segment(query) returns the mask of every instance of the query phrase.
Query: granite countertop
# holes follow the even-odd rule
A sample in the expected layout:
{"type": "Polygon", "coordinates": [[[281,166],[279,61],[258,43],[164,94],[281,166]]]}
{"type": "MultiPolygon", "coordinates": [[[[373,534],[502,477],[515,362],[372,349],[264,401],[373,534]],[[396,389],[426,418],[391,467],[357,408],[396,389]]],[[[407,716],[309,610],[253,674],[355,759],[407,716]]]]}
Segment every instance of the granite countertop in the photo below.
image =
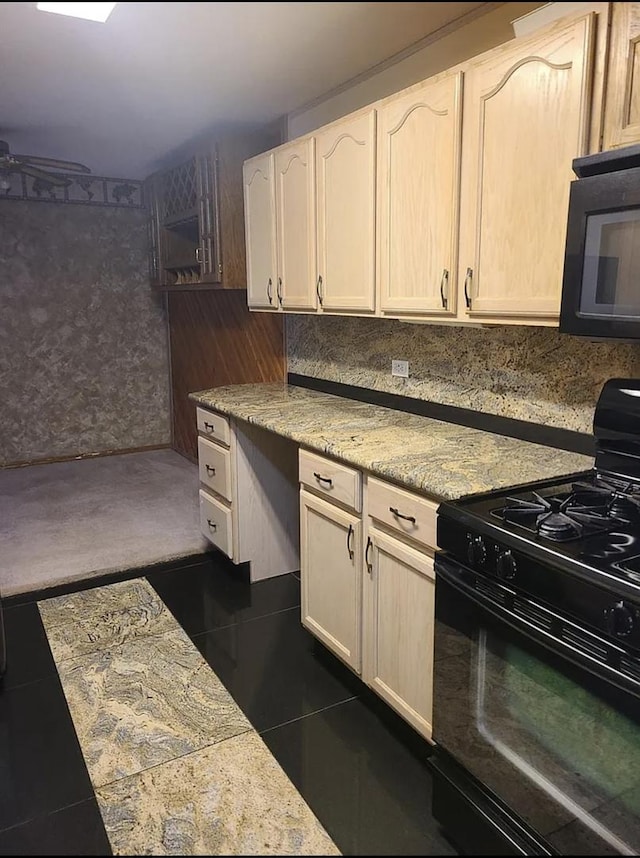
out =
{"type": "Polygon", "coordinates": [[[593,459],[587,456],[421,416],[286,384],[264,383],[224,386],[190,394],[190,399],[203,406],[251,423],[296,441],[302,446],[440,499],[451,500],[531,482],[567,476],[593,468],[593,459]]]}

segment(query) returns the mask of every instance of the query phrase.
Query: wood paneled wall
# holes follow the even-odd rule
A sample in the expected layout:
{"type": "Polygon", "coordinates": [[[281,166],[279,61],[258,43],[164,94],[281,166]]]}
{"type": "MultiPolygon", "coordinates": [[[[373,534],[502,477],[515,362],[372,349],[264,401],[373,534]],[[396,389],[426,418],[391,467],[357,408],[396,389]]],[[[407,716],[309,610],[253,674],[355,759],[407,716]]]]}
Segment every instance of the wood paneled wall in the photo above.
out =
{"type": "Polygon", "coordinates": [[[247,307],[246,290],[207,290],[195,292],[172,292],[168,294],[168,307],[171,365],[172,395],[172,447],[193,461],[197,461],[197,438],[195,414],[195,404],[188,399],[188,393],[226,384],[285,381],[285,366],[283,316],[274,314],[250,312],[247,307]]]}

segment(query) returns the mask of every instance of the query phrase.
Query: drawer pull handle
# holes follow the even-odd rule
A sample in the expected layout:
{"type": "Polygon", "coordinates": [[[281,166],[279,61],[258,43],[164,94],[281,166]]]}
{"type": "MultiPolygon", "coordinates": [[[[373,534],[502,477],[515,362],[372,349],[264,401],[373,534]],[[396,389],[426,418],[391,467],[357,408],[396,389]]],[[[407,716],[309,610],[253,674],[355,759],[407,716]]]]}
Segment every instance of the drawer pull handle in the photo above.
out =
{"type": "Polygon", "coordinates": [[[204,426],[207,431],[209,431],[213,432],[215,428],[214,425],[206,421],[205,420],[204,425],[204,426]]]}
{"type": "Polygon", "coordinates": [[[217,529],[217,524],[211,520],[209,519],[207,519],[207,521],[208,525],[211,530],[216,531],[217,529]]]}
{"type": "Polygon", "coordinates": [[[367,571],[371,576],[372,573],[372,564],[369,559],[369,552],[373,545],[372,541],[370,537],[367,537],[367,543],[365,553],[365,560],[367,571]]]}
{"type": "Polygon", "coordinates": [[[331,488],[333,484],[333,483],[331,478],[328,478],[323,476],[316,472],[314,472],[313,475],[316,479],[318,482],[322,482],[327,483],[331,488]]]}
{"type": "Polygon", "coordinates": [[[216,469],[208,464],[204,464],[208,475],[214,476],[216,473],[216,469]]]}
{"type": "Polygon", "coordinates": [[[389,507],[389,511],[396,517],[410,522],[414,525],[416,524],[416,518],[413,516],[408,516],[401,513],[399,511],[397,508],[389,507]]]}
{"type": "Polygon", "coordinates": [[[351,539],[354,533],[353,525],[350,523],[347,535],[347,549],[350,561],[354,559],[354,552],[351,546],[351,539]]]}

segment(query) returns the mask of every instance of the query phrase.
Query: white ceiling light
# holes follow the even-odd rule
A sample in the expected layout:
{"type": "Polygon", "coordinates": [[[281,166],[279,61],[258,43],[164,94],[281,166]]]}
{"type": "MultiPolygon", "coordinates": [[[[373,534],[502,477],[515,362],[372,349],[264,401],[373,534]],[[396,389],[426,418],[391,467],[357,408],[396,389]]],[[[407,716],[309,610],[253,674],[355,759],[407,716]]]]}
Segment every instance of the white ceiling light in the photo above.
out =
{"type": "Polygon", "coordinates": [[[116,2],[37,2],[37,9],[39,10],[104,23],[107,19],[116,5],[116,2]]]}

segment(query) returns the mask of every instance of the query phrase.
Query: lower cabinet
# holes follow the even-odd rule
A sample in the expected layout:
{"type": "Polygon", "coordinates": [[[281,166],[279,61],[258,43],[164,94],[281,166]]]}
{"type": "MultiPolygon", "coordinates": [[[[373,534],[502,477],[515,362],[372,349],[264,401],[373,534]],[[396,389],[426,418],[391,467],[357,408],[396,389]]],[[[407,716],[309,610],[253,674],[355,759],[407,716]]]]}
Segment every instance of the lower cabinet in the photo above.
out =
{"type": "Polygon", "coordinates": [[[299,464],[300,479],[302,624],[359,676],[363,681],[424,737],[431,740],[434,611],[435,583],[432,552],[435,548],[436,502],[372,477],[366,477],[344,464],[301,450],[299,464]]]}
{"type": "Polygon", "coordinates": [[[360,517],[302,489],[300,495],[302,624],[358,674],[361,670],[361,646],[362,523],[360,517]]]}
{"type": "Polygon", "coordinates": [[[250,581],[255,581],[299,570],[299,535],[297,446],[287,439],[250,424],[198,406],[197,410],[200,520],[200,527],[205,537],[236,564],[249,563],[250,581]]]}
{"type": "Polygon", "coordinates": [[[367,538],[368,562],[365,580],[365,656],[363,678],[369,686],[426,738],[431,738],[432,715],[433,649],[435,579],[432,557],[370,526],[367,538]]]}

